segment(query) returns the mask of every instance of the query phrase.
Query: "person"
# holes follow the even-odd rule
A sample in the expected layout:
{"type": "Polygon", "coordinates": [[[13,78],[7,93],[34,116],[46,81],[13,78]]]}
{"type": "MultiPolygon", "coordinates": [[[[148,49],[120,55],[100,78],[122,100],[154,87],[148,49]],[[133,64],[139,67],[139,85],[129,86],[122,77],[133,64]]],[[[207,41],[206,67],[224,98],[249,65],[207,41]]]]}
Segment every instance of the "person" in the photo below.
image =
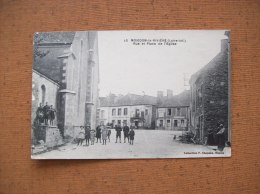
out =
{"type": "Polygon", "coordinates": [[[78,142],[77,146],[82,145],[83,141],[84,141],[85,135],[84,127],[82,126],[80,126],[80,130],[78,136],[78,142]]]}
{"type": "Polygon", "coordinates": [[[96,142],[97,144],[99,139],[101,144],[101,129],[99,124],[96,129],[96,142]]]}
{"type": "Polygon", "coordinates": [[[91,145],[94,145],[96,132],[94,129],[91,129],[90,132],[90,137],[91,145]]]}
{"type": "Polygon", "coordinates": [[[111,128],[110,126],[107,126],[108,132],[108,136],[107,134],[108,138],[109,142],[110,142],[111,128]]]}
{"type": "Polygon", "coordinates": [[[214,138],[213,134],[214,136],[214,131],[212,129],[208,129],[207,143],[207,145],[211,145],[210,146],[214,145],[214,138]]]}
{"type": "Polygon", "coordinates": [[[115,142],[116,144],[119,137],[119,139],[121,144],[121,133],[122,129],[120,125],[121,124],[119,124],[115,126],[116,134],[116,142],[115,142]]]}
{"type": "Polygon", "coordinates": [[[134,140],[135,132],[132,127],[129,133],[130,143],[130,145],[133,145],[134,140]]]}
{"type": "Polygon", "coordinates": [[[225,136],[224,131],[225,133],[225,128],[222,123],[221,125],[220,123],[220,129],[218,133],[217,132],[218,142],[218,149],[219,151],[223,151],[224,147],[225,147],[225,136]]]}
{"type": "Polygon", "coordinates": [[[50,106],[49,108],[48,103],[47,101],[46,104],[43,108],[44,117],[44,121],[45,125],[48,125],[49,113],[50,106]]]}
{"type": "Polygon", "coordinates": [[[129,130],[130,130],[128,126],[126,125],[128,124],[124,124],[123,130],[124,134],[124,143],[126,143],[126,138],[128,141],[129,144],[129,130]]]}
{"type": "Polygon", "coordinates": [[[44,122],[44,115],[43,106],[41,102],[39,105],[39,106],[36,111],[36,120],[38,124],[40,124],[44,122]]]}
{"type": "Polygon", "coordinates": [[[101,145],[106,145],[106,143],[108,135],[108,129],[103,125],[101,125],[101,129],[102,137],[103,144],[101,145]]]}
{"type": "Polygon", "coordinates": [[[53,122],[55,118],[55,113],[56,111],[53,107],[53,105],[51,105],[49,111],[50,125],[54,126],[53,125],[54,123],[53,122]]]}
{"type": "Polygon", "coordinates": [[[91,131],[90,124],[88,124],[85,128],[85,136],[86,142],[86,146],[89,146],[89,141],[91,136],[90,131],[91,131]]]}

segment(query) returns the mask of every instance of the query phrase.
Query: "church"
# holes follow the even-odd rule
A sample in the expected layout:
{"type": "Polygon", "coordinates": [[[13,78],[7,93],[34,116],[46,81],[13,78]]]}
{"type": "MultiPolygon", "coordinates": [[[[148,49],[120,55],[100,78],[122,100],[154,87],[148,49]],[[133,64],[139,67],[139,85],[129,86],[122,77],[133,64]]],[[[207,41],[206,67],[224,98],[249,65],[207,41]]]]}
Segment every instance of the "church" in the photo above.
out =
{"type": "Polygon", "coordinates": [[[65,138],[74,138],[78,133],[80,126],[84,126],[90,124],[92,129],[96,127],[96,114],[99,96],[98,95],[99,73],[98,46],[98,41],[97,32],[93,31],[85,32],[63,32],[41,33],[36,33],[34,39],[34,59],[32,77],[32,142],[35,146],[40,140],[44,140],[46,147],[52,147],[61,144],[65,138]],[[36,112],[40,105],[44,106],[46,103],[54,108],[55,112],[55,118],[52,125],[44,123],[39,124],[36,120],[37,117],[36,112]]]}

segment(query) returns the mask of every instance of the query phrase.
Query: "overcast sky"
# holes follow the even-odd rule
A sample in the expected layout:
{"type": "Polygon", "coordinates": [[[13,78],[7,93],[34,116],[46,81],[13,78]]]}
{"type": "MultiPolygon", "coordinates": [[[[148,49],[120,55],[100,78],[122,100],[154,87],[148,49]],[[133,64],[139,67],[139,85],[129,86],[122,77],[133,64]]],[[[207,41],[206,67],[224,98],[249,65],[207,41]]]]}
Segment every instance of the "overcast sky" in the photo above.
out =
{"type": "Polygon", "coordinates": [[[214,57],[220,52],[220,40],[226,38],[224,31],[219,30],[215,31],[106,31],[98,32],[99,63],[100,69],[100,82],[99,86],[100,92],[100,96],[107,96],[110,92],[116,94],[126,94],[128,93],[143,94],[156,96],[158,90],[163,90],[165,95],[167,89],[172,89],[174,94],[178,94],[184,90],[184,73],[188,77],[204,66],[214,57]],[[130,39],[161,39],[184,40],[187,42],[180,42],[173,46],[163,45],[133,45],[130,39]],[[128,42],[123,41],[128,38],[128,42]]]}

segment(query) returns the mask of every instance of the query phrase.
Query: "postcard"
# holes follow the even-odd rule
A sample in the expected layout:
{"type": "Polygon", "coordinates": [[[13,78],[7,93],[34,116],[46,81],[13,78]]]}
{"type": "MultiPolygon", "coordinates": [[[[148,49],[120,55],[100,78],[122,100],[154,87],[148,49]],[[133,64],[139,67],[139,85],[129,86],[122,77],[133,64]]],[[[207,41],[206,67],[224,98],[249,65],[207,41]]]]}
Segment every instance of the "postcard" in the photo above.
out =
{"type": "Polygon", "coordinates": [[[165,158],[192,158],[231,157],[230,79],[231,66],[230,59],[230,30],[135,30],[133,31],[87,31],[65,32],[38,32],[34,34],[33,47],[32,88],[31,151],[31,159],[122,159],[165,158]]]}

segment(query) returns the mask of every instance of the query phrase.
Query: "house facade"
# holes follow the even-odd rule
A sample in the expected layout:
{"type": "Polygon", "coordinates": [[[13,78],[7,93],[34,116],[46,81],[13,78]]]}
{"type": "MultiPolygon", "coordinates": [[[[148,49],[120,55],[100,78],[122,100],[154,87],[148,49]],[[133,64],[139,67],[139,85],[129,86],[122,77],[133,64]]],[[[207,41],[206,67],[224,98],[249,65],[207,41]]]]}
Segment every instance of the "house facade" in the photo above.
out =
{"type": "Polygon", "coordinates": [[[181,93],[181,94],[173,96],[168,93],[166,97],[164,97],[162,93],[158,93],[158,104],[156,108],[156,128],[158,129],[173,130],[187,130],[189,125],[189,114],[190,116],[189,107],[189,91],[185,91],[181,93]]]}
{"type": "Polygon", "coordinates": [[[230,141],[231,137],[229,125],[229,114],[228,110],[229,106],[229,98],[228,94],[229,86],[229,74],[228,76],[229,68],[229,60],[228,55],[230,46],[228,41],[229,40],[225,39],[221,41],[221,50],[218,55],[212,59],[209,63],[196,73],[192,75],[190,81],[191,91],[190,89],[191,99],[190,103],[191,119],[191,128],[199,128],[199,139],[203,142],[207,136],[208,129],[213,129],[216,133],[219,124],[223,124],[226,129],[226,140],[230,141]]]}
{"type": "Polygon", "coordinates": [[[155,128],[155,121],[156,107],[155,109],[156,98],[149,96],[144,96],[132,94],[128,94],[124,96],[116,96],[112,97],[100,98],[100,106],[98,109],[99,114],[98,119],[98,123],[111,124],[114,126],[120,124],[122,127],[125,123],[129,126],[134,126],[137,128],[155,128]]]}

